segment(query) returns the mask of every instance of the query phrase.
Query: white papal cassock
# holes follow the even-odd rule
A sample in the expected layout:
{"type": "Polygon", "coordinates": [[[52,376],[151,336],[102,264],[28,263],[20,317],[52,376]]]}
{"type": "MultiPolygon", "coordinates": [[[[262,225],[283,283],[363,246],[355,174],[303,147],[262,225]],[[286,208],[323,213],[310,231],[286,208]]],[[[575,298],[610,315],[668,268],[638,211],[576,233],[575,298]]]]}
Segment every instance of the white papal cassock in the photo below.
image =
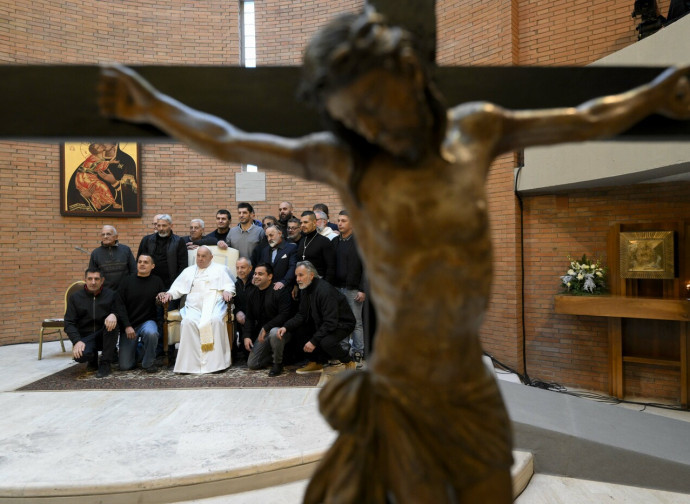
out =
{"type": "Polygon", "coordinates": [[[173,299],[178,299],[183,295],[187,295],[184,306],[180,311],[182,318],[180,329],[180,340],[178,353],[174,369],[175,373],[186,373],[203,374],[225,369],[231,365],[231,351],[225,319],[227,305],[222,297],[223,290],[235,294],[235,286],[226,267],[212,262],[207,268],[201,269],[196,265],[187,267],[173,283],[169,291],[173,299]],[[208,342],[212,342],[212,349],[207,351],[202,350],[202,344],[206,349],[211,346],[208,342]]]}

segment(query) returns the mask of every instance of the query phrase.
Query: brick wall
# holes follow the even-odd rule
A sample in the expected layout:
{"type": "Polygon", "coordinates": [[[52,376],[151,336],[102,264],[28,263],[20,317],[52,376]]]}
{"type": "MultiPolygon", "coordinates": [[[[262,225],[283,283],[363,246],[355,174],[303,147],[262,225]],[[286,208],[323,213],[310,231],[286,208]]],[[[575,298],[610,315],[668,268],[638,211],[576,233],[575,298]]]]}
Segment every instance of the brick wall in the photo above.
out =
{"type": "MultiPolygon", "coordinates": [[[[490,222],[494,251],[494,275],[490,305],[481,332],[482,342],[486,350],[502,361],[516,368],[522,368],[522,338],[520,275],[516,266],[519,262],[519,225],[516,202],[513,192],[513,170],[516,165],[516,158],[513,154],[502,156],[494,162],[487,179],[487,195],[490,212],[490,222]]],[[[438,31],[437,36],[437,59],[441,65],[509,65],[518,63],[517,25],[518,1],[514,0],[510,2],[467,0],[455,2],[441,0],[437,4],[438,31]]]]}
{"type": "MultiPolygon", "coordinates": [[[[97,247],[100,225],[114,221],[124,242],[135,248],[141,236],[150,231],[151,216],[163,210],[174,215],[176,232],[184,234],[189,218],[202,217],[211,231],[216,208],[235,209],[235,174],[240,167],[217,162],[176,144],[147,144],[142,146],[143,216],[139,219],[102,220],[59,216],[59,146],[50,144],[0,142],[0,232],[6,243],[4,260],[0,266],[0,308],[7,323],[0,327],[0,344],[35,341],[41,318],[61,313],[61,292],[70,281],[80,277],[88,257],[73,247],[97,247]]],[[[683,196],[688,189],[670,184],[524,198],[526,288],[525,297],[527,364],[532,376],[604,392],[607,383],[605,322],[594,318],[556,316],[551,307],[566,254],[604,252],[606,228],[614,221],[658,220],[664,215],[688,215],[683,196]]],[[[239,19],[237,2],[206,1],[202,3],[171,1],[162,9],[159,2],[143,1],[98,2],[94,0],[63,2],[18,0],[0,8],[0,15],[10,23],[0,24],[0,63],[90,63],[115,60],[127,63],[169,63],[236,64],[239,59],[239,19]]],[[[438,62],[445,65],[584,65],[636,41],[630,0],[513,0],[509,2],[469,0],[438,0],[438,62]]],[[[522,362],[520,229],[521,217],[513,189],[514,154],[497,159],[489,175],[487,190],[494,247],[495,275],[491,304],[481,333],[484,346],[502,360],[518,368],[522,362]]],[[[298,64],[304,44],[316,28],[337,12],[359,9],[361,0],[295,2],[277,0],[256,2],[258,65],[298,64]]],[[[299,212],[322,200],[337,214],[341,204],[328,187],[268,172],[266,202],[254,202],[257,216],[276,213],[279,201],[292,200],[299,212]]],[[[626,375],[631,393],[674,397],[678,385],[672,374],[630,367],[626,375]]],[[[660,0],[659,4],[664,15],[670,0],[660,0]]]]}
{"type": "MultiPolygon", "coordinates": [[[[617,223],[638,223],[671,221],[690,218],[690,203],[687,198],[690,183],[644,184],[601,190],[581,190],[565,195],[524,198],[525,277],[525,309],[528,371],[532,377],[593,390],[608,391],[608,340],[606,319],[599,317],[560,315],[553,313],[553,296],[560,292],[559,277],[565,273],[568,255],[579,257],[583,254],[603,257],[605,264],[619,259],[606,256],[607,236],[610,227],[617,223]]],[[[675,400],[679,398],[679,375],[677,370],[656,367],[626,364],[624,380],[627,394],[633,396],[654,397],[675,400]]]]}
{"type": "MultiPolygon", "coordinates": [[[[13,321],[0,327],[0,344],[36,341],[41,319],[60,315],[63,310],[62,297],[66,285],[82,277],[89,257],[74,247],[90,250],[98,246],[100,229],[103,224],[114,224],[118,229],[121,241],[136,250],[142,235],[151,232],[151,219],[157,212],[168,212],[173,216],[175,233],[186,234],[189,220],[198,216],[206,221],[208,231],[214,229],[215,210],[227,207],[235,215],[235,175],[241,167],[222,163],[198,154],[180,144],[146,144],[141,146],[143,218],[112,219],[61,217],[59,211],[60,147],[56,144],[0,142],[0,233],[8,243],[0,271],[0,309],[4,319],[13,321]]],[[[0,6],[0,15],[10,23],[0,25],[0,63],[92,63],[116,61],[128,64],[238,64],[240,51],[239,38],[239,3],[223,1],[205,1],[201,3],[170,1],[162,9],[160,2],[142,1],[101,2],[93,0],[65,2],[19,0],[10,6],[0,6]]],[[[257,3],[259,29],[257,35],[259,47],[281,47],[280,54],[259,50],[258,65],[294,64],[300,60],[303,43],[332,13],[357,7],[358,2],[322,2],[322,15],[313,18],[306,7],[294,7],[294,1],[257,3]],[[287,20],[291,16],[299,26],[300,38],[285,44],[287,20]]],[[[291,200],[298,213],[317,202],[326,202],[335,216],[342,206],[334,192],[325,186],[268,172],[266,183],[266,202],[253,202],[257,217],[277,214],[278,203],[291,200]]]]}

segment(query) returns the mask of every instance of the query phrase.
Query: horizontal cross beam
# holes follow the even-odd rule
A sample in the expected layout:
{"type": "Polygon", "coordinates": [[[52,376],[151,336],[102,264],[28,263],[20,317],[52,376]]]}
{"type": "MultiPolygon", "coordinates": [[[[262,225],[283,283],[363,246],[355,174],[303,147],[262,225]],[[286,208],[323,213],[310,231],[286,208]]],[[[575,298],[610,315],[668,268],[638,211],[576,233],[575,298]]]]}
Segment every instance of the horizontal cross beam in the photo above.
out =
{"type": "MultiPolygon", "coordinates": [[[[0,140],[53,141],[105,139],[109,138],[124,141],[163,141],[167,136],[151,126],[129,124],[102,118],[98,112],[96,87],[99,73],[99,66],[1,65],[0,70],[0,96],[3,102],[0,111],[0,140]]],[[[160,90],[195,108],[223,117],[243,130],[295,137],[322,129],[317,114],[298,102],[295,97],[300,75],[300,67],[260,67],[256,68],[181,66],[142,66],[134,68],[160,90]]],[[[449,105],[478,100],[486,100],[511,109],[537,109],[577,105],[594,97],[621,92],[651,80],[664,68],[635,67],[438,67],[434,70],[438,87],[449,105]]],[[[674,121],[653,115],[617,138],[626,140],[667,141],[690,140],[690,121],[674,121]]]]}

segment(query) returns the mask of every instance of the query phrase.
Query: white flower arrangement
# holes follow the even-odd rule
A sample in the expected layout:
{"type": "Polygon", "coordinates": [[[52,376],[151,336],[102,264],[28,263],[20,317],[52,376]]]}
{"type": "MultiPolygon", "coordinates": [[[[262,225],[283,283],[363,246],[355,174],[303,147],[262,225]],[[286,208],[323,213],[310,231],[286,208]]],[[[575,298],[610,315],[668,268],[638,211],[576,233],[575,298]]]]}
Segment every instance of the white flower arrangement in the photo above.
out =
{"type": "Polygon", "coordinates": [[[605,290],[607,268],[602,265],[600,259],[592,260],[583,255],[580,260],[575,260],[569,256],[570,265],[566,275],[560,277],[563,289],[565,293],[580,295],[587,294],[600,294],[605,290]]]}

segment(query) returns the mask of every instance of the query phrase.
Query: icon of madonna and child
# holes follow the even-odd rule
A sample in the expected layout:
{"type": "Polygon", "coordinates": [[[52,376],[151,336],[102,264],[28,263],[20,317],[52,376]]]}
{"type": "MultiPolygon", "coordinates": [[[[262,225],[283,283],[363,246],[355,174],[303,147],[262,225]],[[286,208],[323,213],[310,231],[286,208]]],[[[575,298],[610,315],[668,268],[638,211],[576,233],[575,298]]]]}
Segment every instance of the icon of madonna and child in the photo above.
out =
{"type": "Polygon", "coordinates": [[[102,143],[65,143],[63,153],[63,181],[69,176],[69,181],[64,191],[65,198],[62,210],[63,215],[91,215],[132,216],[140,215],[140,198],[138,170],[138,144],[102,143]]]}

